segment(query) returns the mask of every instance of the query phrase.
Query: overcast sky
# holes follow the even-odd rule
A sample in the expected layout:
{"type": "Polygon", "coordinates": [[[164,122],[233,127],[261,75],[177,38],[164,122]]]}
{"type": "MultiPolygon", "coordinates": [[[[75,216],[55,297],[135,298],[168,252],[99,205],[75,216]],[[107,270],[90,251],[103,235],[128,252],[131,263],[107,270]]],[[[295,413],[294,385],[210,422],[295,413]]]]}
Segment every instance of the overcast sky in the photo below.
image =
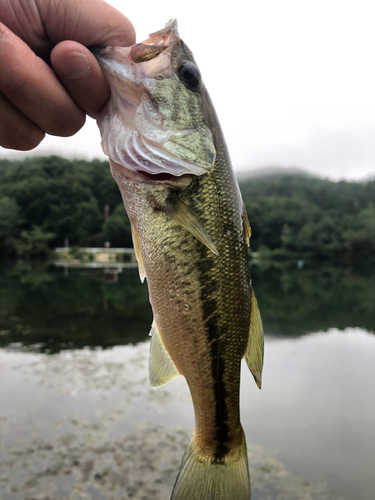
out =
{"type": "MultiPolygon", "coordinates": [[[[148,34],[162,28],[170,18],[177,17],[180,35],[193,51],[218,114],[227,140],[235,170],[239,171],[269,166],[299,167],[332,179],[360,179],[375,174],[375,74],[374,63],[375,41],[375,5],[373,1],[295,0],[234,0],[225,3],[203,0],[175,1],[136,0],[132,2],[120,0],[107,1],[122,12],[134,23],[138,43],[146,38],[148,34]]],[[[89,119],[84,128],[72,138],[47,137],[34,152],[40,154],[52,153],[90,158],[95,157],[104,158],[100,149],[100,139],[95,122],[89,119]]],[[[0,148],[0,155],[10,157],[12,153],[0,148]]]]}

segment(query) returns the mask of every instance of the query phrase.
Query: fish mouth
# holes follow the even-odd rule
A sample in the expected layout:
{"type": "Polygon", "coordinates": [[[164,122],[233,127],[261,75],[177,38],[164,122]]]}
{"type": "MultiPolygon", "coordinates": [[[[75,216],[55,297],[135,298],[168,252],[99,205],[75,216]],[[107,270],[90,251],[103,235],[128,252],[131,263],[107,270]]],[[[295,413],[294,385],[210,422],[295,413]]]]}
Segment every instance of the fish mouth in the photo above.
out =
{"type": "Polygon", "coordinates": [[[164,28],[154,33],[150,34],[148,39],[141,43],[134,44],[131,48],[130,53],[130,57],[134,63],[146,62],[152,59],[168,48],[176,43],[179,38],[177,30],[177,19],[171,19],[164,28]]]}
{"type": "Polygon", "coordinates": [[[175,44],[179,39],[177,19],[174,18],[167,22],[166,26],[162,29],[155,32],[149,35],[149,39],[145,40],[142,44],[134,44],[137,45],[149,46],[158,47],[167,47],[175,44]]]}
{"type": "MultiPolygon", "coordinates": [[[[179,39],[179,35],[177,29],[177,19],[174,18],[169,21],[164,28],[149,35],[148,39],[140,43],[137,43],[129,47],[121,47],[121,54],[128,59],[130,63],[140,63],[150,61],[167,49],[173,47],[179,39]]],[[[97,46],[92,46],[88,48],[100,62],[102,62],[107,59],[115,59],[119,51],[120,47],[113,47],[109,46],[105,47],[97,46]]]]}

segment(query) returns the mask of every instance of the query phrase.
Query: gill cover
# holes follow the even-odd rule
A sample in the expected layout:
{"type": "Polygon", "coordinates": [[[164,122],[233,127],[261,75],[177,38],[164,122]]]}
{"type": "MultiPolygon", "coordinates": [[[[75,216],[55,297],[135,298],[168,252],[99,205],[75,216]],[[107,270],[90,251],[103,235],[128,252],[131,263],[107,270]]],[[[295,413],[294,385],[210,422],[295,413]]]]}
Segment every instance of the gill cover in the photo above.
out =
{"type": "Polygon", "coordinates": [[[98,120],[104,153],[112,160],[130,170],[156,174],[166,173],[178,176],[185,174],[201,175],[210,171],[214,165],[216,154],[211,131],[206,121],[204,99],[201,92],[201,76],[190,51],[179,37],[176,20],[171,20],[164,29],[150,35],[149,39],[129,47],[108,47],[99,49],[94,52],[111,87],[111,98],[98,120]]]}

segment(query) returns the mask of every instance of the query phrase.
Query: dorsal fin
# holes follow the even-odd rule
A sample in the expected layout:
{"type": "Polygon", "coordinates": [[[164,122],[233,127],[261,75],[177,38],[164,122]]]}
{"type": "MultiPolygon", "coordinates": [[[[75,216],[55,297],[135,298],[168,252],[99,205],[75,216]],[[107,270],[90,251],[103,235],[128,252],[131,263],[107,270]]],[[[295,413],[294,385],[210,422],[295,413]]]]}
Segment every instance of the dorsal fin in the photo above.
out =
{"type": "Polygon", "coordinates": [[[264,347],[263,326],[261,317],[254,291],[252,288],[251,297],[251,313],[249,331],[249,337],[247,347],[244,356],[243,356],[259,388],[261,388],[264,351],[264,347]]]}
{"type": "Polygon", "coordinates": [[[174,364],[165,348],[154,321],[150,330],[151,341],[149,359],[149,379],[152,387],[158,387],[163,385],[180,375],[180,374],[174,364]]]}
{"type": "Polygon", "coordinates": [[[243,202],[242,201],[243,209],[243,234],[248,247],[250,246],[251,229],[249,221],[247,214],[246,208],[243,202]]]}
{"type": "Polygon", "coordinates": [[[146,276],[143,259],[141,252],[137,231],[132,222],[131,224],[131,231],[135,255],[138,263],[138,268],[141,281],[143,283],[146,276]]]}

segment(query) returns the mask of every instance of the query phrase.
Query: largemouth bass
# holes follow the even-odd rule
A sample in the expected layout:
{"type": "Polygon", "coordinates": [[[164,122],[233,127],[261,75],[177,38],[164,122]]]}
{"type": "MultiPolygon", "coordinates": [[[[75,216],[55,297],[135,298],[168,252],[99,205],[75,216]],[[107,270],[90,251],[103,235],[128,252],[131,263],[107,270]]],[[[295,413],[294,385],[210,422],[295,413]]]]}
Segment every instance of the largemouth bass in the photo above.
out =
{"type": "Polygon", "coordinates": [[[250,278],[247,250],[251,231],[219,122],[192,53],[178,35],[176,20],[171,20],[164,29],[152,34],[148,40],[128,48],[109,47],[93,50],[111,87],[111,99],[98,120],[104,152],[109,156],[112,174],[120,189],[131,224],[133,241],[142,281],[146,276],[154,319],[151,331],[149,377],[152,386],[161,386],[180,374],[185,377],[191,393],[195,414],[195,429],[181,466],[172,494],[172,500],[249,500],[250,488],[245,436],[240,423],[239,404],[240,367],[243,356],[260,388],[263,362],[263,332],[261,319],[250,278]]]}

